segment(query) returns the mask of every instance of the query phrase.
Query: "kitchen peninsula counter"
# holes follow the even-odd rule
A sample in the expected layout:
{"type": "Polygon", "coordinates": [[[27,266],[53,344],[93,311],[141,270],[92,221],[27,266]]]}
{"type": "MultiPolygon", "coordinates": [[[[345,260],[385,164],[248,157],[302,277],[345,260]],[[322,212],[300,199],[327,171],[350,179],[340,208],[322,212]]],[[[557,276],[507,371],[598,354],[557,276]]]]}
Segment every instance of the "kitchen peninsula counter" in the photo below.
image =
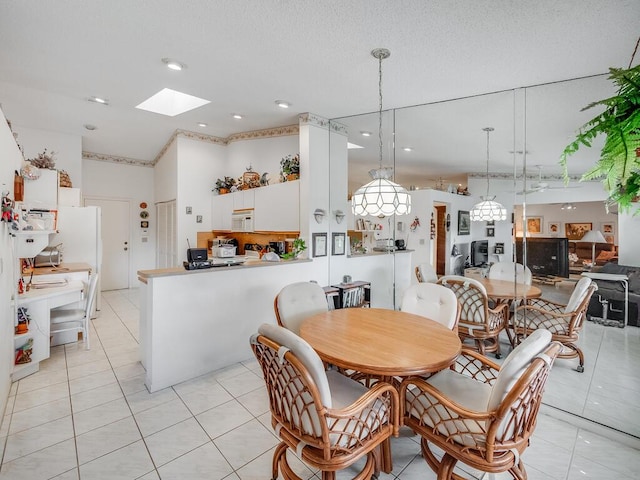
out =
{"type": "Polygon", "coordinates": [[[269,261],[264,261],[256,259],[246,260],[242,265],[219,266],[201,269],[187,270],[183,267],[177,267],[149,270],[141,270],[137,272],[139,280],[144,283],[150,278],[172,276],[197,274],[202,273],[220,272],[232,270],[245,270],[249,268],[260,267],[265,267],[282,266],[286,265],[311,262],[311,259],[289,260],[285,260],[277,262],[269,261]]]}
{"type": "Polygon", "coordinates": [[[308,259],[276,262],[250,262],[246,265],[189,270],[178,268],[138,271],[140,283],[140,353],[141,361],[146,370],[145,385],[151,393],[241,361],[252,358],[249,340],[262,323],[276,323],[273,307],[274,298],[285,285],[296,282],[315,280],[322,284],[327,279],[318,274],[318,264],[308,259]]]}

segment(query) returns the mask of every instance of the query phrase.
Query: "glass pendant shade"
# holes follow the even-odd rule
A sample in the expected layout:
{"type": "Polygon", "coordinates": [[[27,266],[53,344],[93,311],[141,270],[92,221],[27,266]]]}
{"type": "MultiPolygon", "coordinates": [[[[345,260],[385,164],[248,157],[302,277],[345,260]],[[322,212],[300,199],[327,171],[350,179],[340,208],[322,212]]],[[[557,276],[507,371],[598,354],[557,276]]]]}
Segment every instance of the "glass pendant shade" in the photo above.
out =
{"type": "Polygon", "coordinates": [[[499,203],[494,201],[494,197],[481,197],[483,201],[475,205],[470,212],[470,221],[502,221],[507,219],[507,209],[499,203]]]}
{"type": "Polygon", "coordinates": [[[352,210],[355,215],[364,216],[368,215],[377,216],[403,215],[411,212],[411,197],[403,187],[389,180],[383,170],[385,169],[378,169],[373,175],[374,179],[370,182],[358,189],[352,196],[352,210]]]}
{"type": "Polygon", "coordinates": [[[507,215],[507,211],[505,207],[494,200],[496,196],[489,196],[489,133],[495,129],[491,127],[486,127],[482,130],[486,132],[487,140],[486,170],[487,188],[487,195],[481,197],[482,201],[474,205],[470,213],[470,221],[501,221],[506,220],[507,215]]]}

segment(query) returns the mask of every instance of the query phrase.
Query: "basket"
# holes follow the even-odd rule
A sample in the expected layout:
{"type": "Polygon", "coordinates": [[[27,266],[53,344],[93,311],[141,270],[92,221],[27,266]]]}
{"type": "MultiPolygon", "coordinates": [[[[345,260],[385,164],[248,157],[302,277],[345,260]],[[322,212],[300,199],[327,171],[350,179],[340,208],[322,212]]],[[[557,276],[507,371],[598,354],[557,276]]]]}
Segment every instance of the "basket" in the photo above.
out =
{"type": "Polygon", "coordinates": [[[61,187],[65,187],[70,188],[72,187],[72,183],[69,175],[66,171],[62,170],[61,170],[57,173],[59,173],[59,186],[61,187]]]}

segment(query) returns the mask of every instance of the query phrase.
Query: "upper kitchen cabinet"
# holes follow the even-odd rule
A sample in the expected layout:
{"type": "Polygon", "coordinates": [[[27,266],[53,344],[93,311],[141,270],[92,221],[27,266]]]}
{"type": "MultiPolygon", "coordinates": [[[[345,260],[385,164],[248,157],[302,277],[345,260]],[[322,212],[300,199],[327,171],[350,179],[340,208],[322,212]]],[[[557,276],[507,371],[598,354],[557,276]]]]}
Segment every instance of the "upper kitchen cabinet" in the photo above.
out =
{"type": "Polygon", "coordinates": [[[255,231],[299,231],[300,227],[299,214],[299,181],[289,181],[255,189],[254,225],[255,231]]]}
{"type": "Polygon", "coordinates": [[[55,210],[58,206],[58,191],[59,184],[58,181],[58,170],[40,169],[40,178],[33,180],[25,180],[24,185],[24,204],[29,209],[34,209],[55,210]]]}
{"type": "Polygon", "coordinates": [[[223,195],[214,195],[212,198],[212,230],[231,230],[232,213],[234,209],[234,194],[225,194],[223,195]]]}
{"type": "Polygon", "coordinates": [[[246,190],[243,190],[229,194],[233,199],[233,210],[237,210],[250,209],[254,208],[255,194],[255,189],[250,189],[246,190]]]}

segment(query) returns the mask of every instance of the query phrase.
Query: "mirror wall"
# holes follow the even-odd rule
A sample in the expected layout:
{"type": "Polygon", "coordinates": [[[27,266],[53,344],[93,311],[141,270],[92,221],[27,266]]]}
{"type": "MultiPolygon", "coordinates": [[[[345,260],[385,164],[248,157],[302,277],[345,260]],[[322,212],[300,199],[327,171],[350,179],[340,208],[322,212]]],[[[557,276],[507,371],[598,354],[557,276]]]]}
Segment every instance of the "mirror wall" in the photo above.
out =
{"type": "MultiPolygon", "coordinates": [[[[369,248],[389,238],[404,240],[408,249],[412,250],[409,281],[414,283],[413,268],[421,262],[442,263],[442,273],[452,273],[456,267],[451,254],[454,245],[463,247],[472,241],[488,239],[490,262],[512,259],[514,233],[523,235],[510,219],[496,223],[492,232],[484,222],[472,222],[469,235],[458,234],[457,210],[469,210],[487,190],[486,176],[487,140],[483,127],[493,127],[490,137],[490,191],[512,214],[516,209],[527,218],[527,205],[534,213],[538,205],[560,205],[565,202],[603,201],[606,197],[599,183],[562,183],[558,159],[565,145],[573,139],[577,128],[596,115],[596,110],[580,111],[584,106],[614,93],[605,75],[385,111],[383,118],[383,166],[393,166],[396,181],[412,192],[412,212],[408,216],[369,220],[364,226],[381,226],[382,230],[353,234],[361,227],[348,211],[346,230],[357,237],[355,245],[361,246],[362,236],[367,237],[369,248]],[[447,190],[458,189],[468,187],[472,196],[449,194],[447,190]],[[503,256],[493,255],[496,243],[504,243],[503,256]],[[431,227],[432,213],[436,226],[435,239],[431,227]],[[449,229],[445,228],[446,213],[449,217],[449,229]]],[[[579,341],[586,357],[584,374],[576,371],[577,360],[557,360],[543,401],[548,405],[640,437],[640,409],[633,400],[640,391],[640,375],[634,365],[640,355],[638,327],[621,329],[586,322],[579,341]]],[[[332,119],[347,127],[349,143],[360,147],[348,150],[348,194],[369,181],[368,170],[379,167],[378,132],[378,113],[332,119]],[[366,138],[361,132],[371,132],[366,138]]],[[[406,263],[395,260],[400,254],[387,254],[389,259],[381,260],[377,279],[389,279],[393,294],[374,306],[397,309],[407,278],[398,282],[398,268],[407,269],[406,263]]],[[[592,148],[580,152],[569,162],[569,173],[578,176],[596,162],[601,144],[599,138],[592,148]]],[[[543,297],[566,302],[576,282],[575,277],[561,283],[557,288],[543,286],[543,297]]],[[[357,255],[350,258],[330,259],[330,277],[357,270],[357,255]]],[[[524,232],[525,238],[533,236],[555,236],[559,233],[549,231],[549,223],[558,223],[550,212],[542,221],[540,233],[524,232]]],[[[575,222],[587,221],[588,209],[575,212],[575,222]]],[[[505,336],[503,352],[510,351],[505,336]]],[[[343,171],[332,171],[332,175],[344,175],[343,171]]],[[[564,229],[560,221],[560,236],[564,229]]]]}

